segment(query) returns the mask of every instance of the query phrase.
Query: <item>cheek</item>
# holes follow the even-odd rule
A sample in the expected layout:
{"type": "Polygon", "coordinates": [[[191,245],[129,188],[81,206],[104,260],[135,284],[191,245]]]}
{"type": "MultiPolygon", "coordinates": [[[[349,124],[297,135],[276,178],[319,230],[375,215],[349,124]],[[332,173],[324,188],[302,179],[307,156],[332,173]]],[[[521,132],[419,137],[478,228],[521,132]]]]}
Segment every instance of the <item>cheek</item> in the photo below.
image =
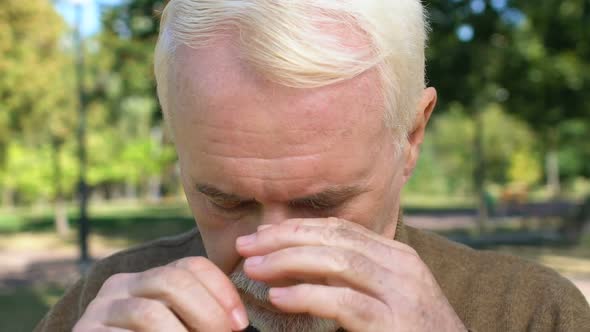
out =
{"type": "Polygon", "coordinates": [[[249,234],[257,229],[248,226],[250,223],[227,220],[223,217],[211,212],[212,208],[194,196],[188,199],[206,250],[208,259],[220,268],[224,273],[228,274],[235,270],[236,266],[244,259],[236,252],[235,243],[237,237],[249,234]]]}
{"type": "Polygon", "coordinates": [[[372,219],[367,221],[366,227],[380,234],[385,235],[386,231],[392,226],[397,223],[397,216],[400,205],[400,193],[403,186],[403,177],[400,171],[384,169],[376,173],[380,175],[375,177],[371,181],[375,186],[375,190],[370,193],[365,199],[364,210],[367,215],[371,215],[372,219]]]}
{"type": "Polygon", "coordinates": [[[237,237],[243,235],[231,230],[224,230],[218,229],[212,230],[199,226],[200,232],[203,239],[208,259],[221,269],[224,273],[228,274],[232,272],[242,259],[237,252],[235,248],[235,241],[237,237]]]}

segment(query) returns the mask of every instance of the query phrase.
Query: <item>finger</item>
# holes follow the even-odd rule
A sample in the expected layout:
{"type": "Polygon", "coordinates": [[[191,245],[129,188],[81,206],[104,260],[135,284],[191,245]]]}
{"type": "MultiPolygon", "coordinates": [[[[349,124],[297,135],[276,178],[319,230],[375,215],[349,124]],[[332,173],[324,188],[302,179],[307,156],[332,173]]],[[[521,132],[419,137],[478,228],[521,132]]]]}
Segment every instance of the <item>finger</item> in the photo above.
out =
{"type": "Polygon", "coordinates": [[[232,318],[232,328],[235,330],[241,330],[247,327],[249,324],[247,313],[235,286],[223,272],[214,264],[209,260],[203,257],[189,257],[171,263],[170,265],[186,269],[192,273],[232,318]]]}
{"type": "Polygon", "coordinates": [[[139,273],[120,273],[112,275],[104,282],[99,291],[96,298],[107,299],[105,298],[116,299],[120,299],[124,298],[129,297],[129,285],[132,284],[139,273]]]}
{"type": "Polygon", "coordinates": [[[359,253],[373,258],[384,266],[389,266],[403,264],[406,259],[414,259],[418,256],[413,249],[394,241],[379,239],[377,235],[369,236],[345,226],[313,226],[291,223],[284,223],[268,227],[248,236],[237,238],[236,247],[238,252],[245,257],[264,255],[287,247],[304,246],[323,246],[338,247],[355,251],[359,253]]]}
{"type": "Polygon", "coordinates": [[[105,323],[105,325],[116,328],[129,329],[133,331],[150,332],[162,331],[189,332],[180,321],[164,304],[156,300],[141,298],[127,298],[125,299],[117,299],[110,303],[105,323]]]}
{"type": "Polygon", "coordinates": [[[90,329],[85,329],[81,331],[88,332],[135,332],[133,331],[128,329],[124,329],[115,327],[106,327],[102,326],[104,327],[98,327],[90,329]]]}
{"type": "Polygon", "coordinates": [[[134,283],[130,285],[129,293],[133,296],[159,300],[166,304],[188,327],[198,331],[232,331],[232,318],[194,275],[185,269],[169,266],[163,266],[140,273],[134,283]]]}
{"type": "Polygon", "coordinates": [[[91,329],[85,329],[81,331],[88,332],[134,332],[134,331],[127,329],[120,328],[114,327],[108,327],[102,326],[104,327],[98,327],[91,329]]]}
{"type": "Polygon", "coordinates": [[[326,285],[339,286],[345,285],[386,301],[392,290],[390,285],[397,284],[398,276],[369,258],[351,250],[321,246],[305,246],[282,249],[264,256],[248,257],[244,264],[244,270],[252,279],[270,283],[282,280],[301,280],[311,283],[318,283],[326,285]]]}
{"type": "Polygon", "coordinates": [[[383,331],[385,326],[375,326],[376,322],[381,322],[391,315],[388,306],[380,301],[355,290],[344,287],[335,287],[319,285],[301,284],[299,285],[282,288],[271,288],[269,294],[270,301],[280,310],[289,313],[304,313],[337,321],[345,330],[352,331],[383,331]]]}
{"type": "Polygon", "coordinates": [[[337,230],[342,229],[347,229],[364,235],[365,237],[389,246],[393,246],[399,249],[410,253],[414,253],[413,248],[401,242],[386,238],[363,226],[357,223],[352,222],[345,219],[331,217],[329,218],[295,218],[286,220],[281,224],[294,225],[301,225],[321,227],[326,227],[337,230]]]}
{"type": "Polygon", "coordinates": [[[121,328],[109,326],[99,325],[98,326],[96,322],[90,323],[85,323],[87,322],[81,320],[76,324],[72,330],[72,332],[133,332],[132,330],[121,328]]]}

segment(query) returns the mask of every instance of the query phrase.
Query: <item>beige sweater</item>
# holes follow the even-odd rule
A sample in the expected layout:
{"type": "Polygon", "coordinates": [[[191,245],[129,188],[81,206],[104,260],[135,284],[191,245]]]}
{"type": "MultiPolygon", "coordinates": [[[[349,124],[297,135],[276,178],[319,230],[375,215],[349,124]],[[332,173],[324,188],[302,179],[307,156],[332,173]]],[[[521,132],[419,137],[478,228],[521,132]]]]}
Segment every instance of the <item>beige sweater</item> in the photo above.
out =
{"type": "MultiPolygon", "coordinates": [[[[458,315],[470,330],[479,332],[490,331],[548,331],[579,332],[590,331],[590,307],[582,294],[571,282],[550,269],[519,258],[486,251],[477,251],[430,233],[406,226],[400,221],[395,239],[413,247],[430,269],[458,315]]],[[[174,261],[183,257],[206,255],[199,232],[194,230],[175,237],[165,238],[118,253],[96,263],[87,275],[70,288],[65,295],[47,314],[36,328],[35,332],[47,332],[70,331],[107,278],[116,273],[142,271],[174,261]]]]}

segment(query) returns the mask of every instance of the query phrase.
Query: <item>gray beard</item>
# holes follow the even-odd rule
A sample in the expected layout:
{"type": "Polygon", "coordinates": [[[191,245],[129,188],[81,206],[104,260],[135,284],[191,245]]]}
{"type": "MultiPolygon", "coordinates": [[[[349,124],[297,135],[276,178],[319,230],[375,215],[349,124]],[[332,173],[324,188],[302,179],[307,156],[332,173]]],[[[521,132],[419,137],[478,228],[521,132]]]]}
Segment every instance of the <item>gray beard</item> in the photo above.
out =
{"type": "Polygon", "coordinates": [[[308,314],[292,314],[280,313],[268,310],[255,303],[242,295],[247,294],[258,302],[273,307],[268,298],[268,294],[270,287],[263,283],[252,280],[242,271],[231,273],[229,277],[238,290],[244,302],[251,324],[261,332],[333,332],[337,331],[339,326],[335,321],[327,319],[312,316],[308,314]]]}

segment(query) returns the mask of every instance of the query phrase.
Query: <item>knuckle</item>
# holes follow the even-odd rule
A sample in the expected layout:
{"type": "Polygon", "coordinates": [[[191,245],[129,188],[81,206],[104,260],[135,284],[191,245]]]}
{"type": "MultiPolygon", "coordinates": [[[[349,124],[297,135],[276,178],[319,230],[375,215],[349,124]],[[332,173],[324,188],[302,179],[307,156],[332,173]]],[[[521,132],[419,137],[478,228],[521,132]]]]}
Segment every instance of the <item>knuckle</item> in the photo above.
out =
{"type": "Polygon", "coordinates": [[[105,280],[101,288],[100,292],[102,293],[117,289],[126,284],[132,274],[128,273],[120,273],[112,275],[105,280]]]}
{"type": "Polygon", "coordinates": [[[372,241],[367,241],[363,234],[357,232],[350,229],[351,228],[345,227],[344,226],[336,229],[339,238],[341,238],[356,245],[361,246],[368,246],[372,245],[372,241]]]}
{"type": "Polygon", "coordinates": [[[213,264],[206,258],[202,256],[196,256],[194,257],[190,257],[179,260],[174,266],[179,267],[185,267],[193,271],[198,271],[209,270],[213,269],[213,264]]]}
{"type": "Polygon", "coordinates": [[[330,262],[333,264],[330,267],[334,273],[342,273],[348,271],[355,270],[355,262],[358,258],[354,258],[355,254],[348,251],[342,251],[333,251],[327,252],[324,254],[331,256],[330,262]]]}
{"type": "Polygon", "coordinates": [[[330,226],[323,229],[321,235],[321,239],[323,242],[323,244],[329,244],[340,243],[344,241],[348,242],[352,242],[356,245],[366,245],[367,242],[362,234],[355,231],[345,223],[342,219],[333,218],[338,221],[333,222],[330,226]]]}
{"type": "Polygon", "coordinates": [[[377,316],[380,311],[370,299],[366,296],[364,296],[357,292],[347,287],[342,293],[339,304],[348,308],[355,308],[354,313],[360,321],[367,322],[371,322],[376,320],[377,316]]]}
{"type": "Polygon", "coordinates": [[[112,307],[116,310],[124,310],[121,308],[125,308],[124,311],[128,316],[129,321],[135,326],[140,327],[151,327],[156,326],[163,320],[163,316],[166,309],[164,305],[157,301],[140,298],[131,298],[129,299],[119,300],[118,304],[112,307]]]}
{"type": "Polygon", "coordinates": [[[230,296],[224,297],[223,301],[223,305],[227,308],[234,308],[238,307],[241,303],[241,301],[238,296],[233,296],[233,294],[230,294],[230,296]]]}
{"type": "Polygon", "coordinates": [[[183,269],[175,267],[162,267],[161,272],[157,273],[157,277],[163,284],[166,289],[175,288],[184,288],[191,285],[194,282],[191,274],[187,271],[183,269]]]}
{"type": "Polygon", "coordinates": [[[410,266],[413,266],[417,268],[422,267],[424,264],[422,260],[418,254],[413,255],[415,254],[408,253],[406,256],[407,261],[410,266]]]}
{"type": "Polygon", "coordinates": [[[426,283],[430,287],[434,286],[436,284],[436,280],[432,277],[432,273],[431,272],[426,265],[421,262],[417,266],[417,270],[418,280],[420,280],[426,283]]]}
{"type": "Polygon", "coordinates": [[[406,246],[406,251],[411,255],[415,257],[413,258],[417,258],[419,259],[420,257],[417,251],[413,248],[409,246],[406,246]]]}
{"type": "Polygon", "coordinates": [[[82,318],[80,319],[86,321],[84,320],[92,319],[92,317],[100,316],[101,313],[105,312],[105,308],[108,308],[110,301],[108,298],[102,298],[97,296],[97,297],[90,302],[86,308],[85,313],[84,311],[82,318]]]}
{"type": "Polygon", "coordinates": [[[323,245],[330,245],[334,243],[337,239],[339,235],[337,229],[332,227],[326,227],[328,228],[323,228],[320,235],[320,240],[323,245]]]}
{"type": "Polygon", "coordinates": [[[338,299],[338,304],[344,307],[349,307],[352,305],[356,306],[359,302],[358,296],[356,292],[350,288],[345,288],[341,293],[341,294],[338,299]]]}
{"type": "Polygon", "coordinates": [[[183,289],[187,288],[193,284],[194,280],[191,273],[179,267],[165,266],[160,267],[148,270],[140,274],[138,283],[148,285],[148,288],[153,290],[157,296],[161,297],[165,300],[169,300],[177,289],[183,289]]]}
{"type": "Polygon", "coordinates": [[[375,272],[375,268],[373,262],[368,259],[364,256],[356,253],[350,253],[348,260],[348,268],[355,273],[360,274],[371,275],[375,272]]]}

